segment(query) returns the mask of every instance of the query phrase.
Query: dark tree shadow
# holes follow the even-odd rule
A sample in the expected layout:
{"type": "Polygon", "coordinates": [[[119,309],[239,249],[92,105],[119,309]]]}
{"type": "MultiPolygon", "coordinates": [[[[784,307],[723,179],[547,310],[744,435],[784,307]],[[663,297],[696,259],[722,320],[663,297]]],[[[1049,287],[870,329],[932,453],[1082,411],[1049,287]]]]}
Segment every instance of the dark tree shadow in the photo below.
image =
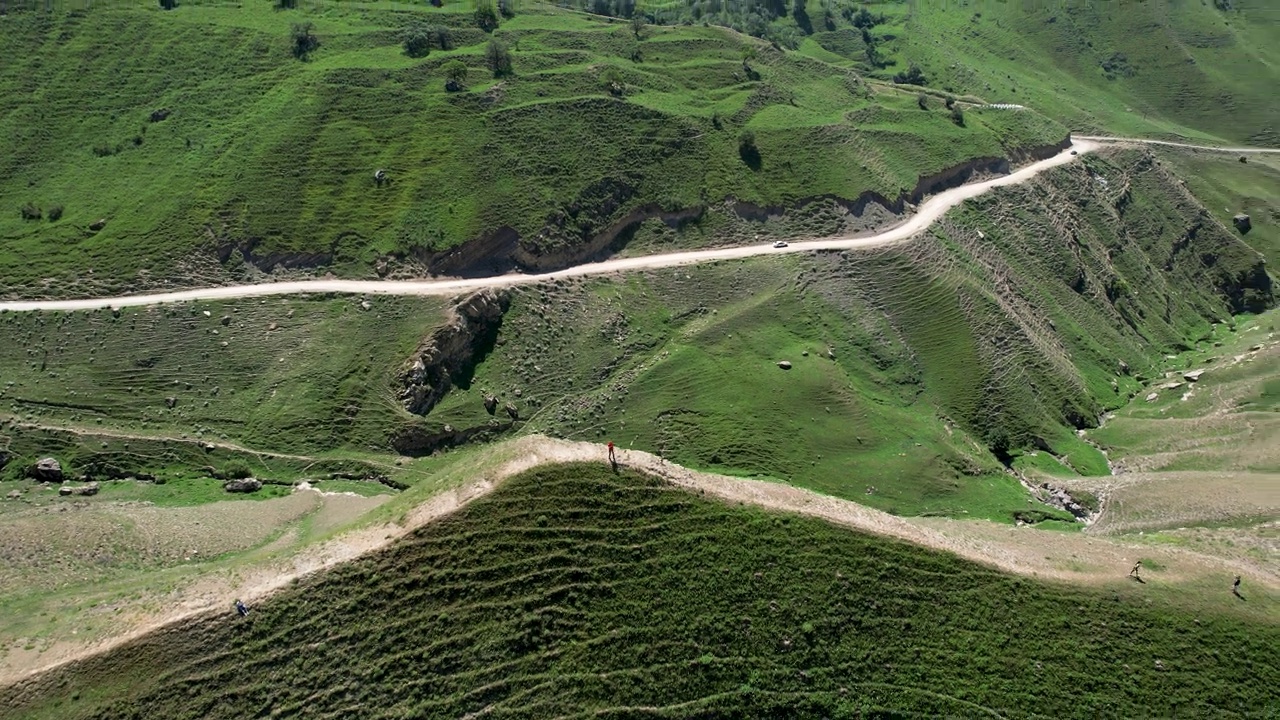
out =
{"type": "Polygon", "coordinates": [[[759,171],[762,167],[762,158],[758,148],[753,144],[742,144],[739,148],[740,157],[745,164],[753,171],[759,171]]]}

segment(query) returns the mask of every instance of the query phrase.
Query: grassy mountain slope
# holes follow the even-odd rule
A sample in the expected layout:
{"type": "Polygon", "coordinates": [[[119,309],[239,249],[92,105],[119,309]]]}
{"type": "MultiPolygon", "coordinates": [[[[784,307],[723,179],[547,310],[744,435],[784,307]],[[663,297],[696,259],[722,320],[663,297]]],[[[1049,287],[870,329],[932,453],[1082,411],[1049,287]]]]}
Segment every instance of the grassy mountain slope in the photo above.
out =
{"type": "MultiPolygon", "coordinates": [[[[11,476],[46,454],[56,454],[76,474],[105,462],[197,481],[236,453],[201,449],[204,440],[315,457],[273,460],[275,474],[294,478],[314,461],[361,461],[394,453],[416,455],[509,431],[537,430],[554,436],[614,442],[665,454],[683,465],[785,480],[899,513],[986,517],[1011,523],[1017,511],[1040,510],[1001,465],[1031,462],[1025,451],[1041,448],[1067,473],[1106,474],[1105,458],[1074,434],[1137,393],[1167,355],[1210,333],[1210,323],[1273,302],[1258,255],[1201,212],[1201,207],[1149,154],[1132,150],[1094,157],[1023,187],[999,191],[952,213],[932,233],[908,245],[872,252],[769,258],[545,285],[516,290],[488,346],[440,361],[457,380],[423,418],[403,409],[397,369],[411,364],[415,346],[440,326],[440,301],[374,298],[366,310],[359,299],[226,302],[112,312],[4,315],[0,327],[16,341],[0,351],[10,429],[11,476]],[[167,438],[149,454],[120,447],[128,439],[78,441],[41,426],[167,438]]],[[[656,220],[642,227],[645,242],[661,245],[671,232],[656,220]]]]}
{"type": "MultiPolygon", "coordinates": [[[[0,315],[0,331],[10,342],[0,343],[0,365],[5,368],[0,407],[14,423],[11,451],[25,459],[68,442],[25,430],[22,426],[66,427],[150,437],[238,444],[259,450],[309,455],[338,450],[350,453],[385,452],[388,429],[396,424],[398,408],[390,394],[390,371],[442,317],[441,301],[434,298],[375,298],[367,302],[354,297],[317,298],[231,301],[120,310],[118,318],[112,311],[0,315]]],[[[65,457],[72,471],[80,470],[75,459],[102,452],[92,447],[65,457]]],[[[193,455],[206,454],[193,446],[193,455]]],[[[167,458],[172,450],[155,454],[167,458]]]]}
{"type": "MultiPolygon", "coordinates": [[[[1155,0],[1120,5],[1076,1],[1048,3],[952,3],[881,0],[848,7],[829,1],[816,8],[792,1],[816,18],[809,33],[786,32],[779,40],[815,57],[840,58],[874,78],[891,81],[915,65],[921,69],[925,88],[993,102],[1027,105],[1080,131],[1099,130],[1138,136],[1164,135],[1273,146],[1280,144],[1280,105],[1271,89],[1280,81],[1280,15],[1267,0],[1220,0],[1216,3],[1155,0]],[[865,7],[868,11],[856,29],[848,22],[865,7]]],[[[705,2],[667,3],[651,13],[672,22],[696,17],[705,2]]],[[[756,32],[775,37],[778,31],[757,26],[756,32]]]]}
{"type": "Polygon", "coordinates": [[[1267,155],[1256,155],[1247,163],[1239,163],[1238,158],[1222,154],[1179,152],[1161,153],[1162,159],[1171,164],[1180,178],[1184,179],[1188,187],[1215,217],[1226,226],[1231,227],[1233,217],[1241,213],[1251,217],[1251,230],[1240,235],[1244,241],[1264,255],[1270,268],[1280,267],[1280,158],[1267,155]]]}
{"type": "Polygon", "coordinates": [[[1069,473],[1107,474],[1106,459],[1074,434],[1137,393],[1161,365],[1163,355],[1186,347],[1237,311],[1268,307],[1272,291],[1257,254],[1220,226],[1203,218],[1199,204],[1144,152],[1123,152],[1050,174],[1043,181],[987,196],[948,216],[931,235],[899,248],[683,268],[518,291],[491,353],[484,356],[467,388],[454,388],[425,418],[427,427],[472,427],[489,422],[484,395],[515,404],[528,426],[556,436],[614,442],[664,454],[683,465],[779,478],[900,513],[975,514],[1009,521],[1027,500],[999,463],[1021,464],[1028,449],[1047,450],[1069,473]]]}
{"type": "Polygon", "coordinates": [[[170,12],[148,4],[113,4],[50,12],[17,9],[4,16],[0,45],[0,168],[0,269],[8,296],[119,292],[171,282],[216,283],[262,269],[323,266],[348,274],[370,274],[377,262],[438,264],[440,253],[469,241],[487,242],[472,258],[509,254],[514,230],[529,255],[570,252],[635,211],[699,207],[731,197],[768,207],[822,194],[852,199],[870,191],[892,198],[914,189],[919,179],[979,157],[997,157],[1064,139],[1066,128],[1038,114],[975,114],[960,128],[941,106],[921,111],[912,93],[870,87],[851,70],[713,27],[647,28],[639,40],[627,24],[532,3],[491,34],[511,49],[514,73],[496,80],[485,63],[488,35],[477,28],[468,3],[405,6],[320,2],[281,12],[265,2],[242,5],[184,2],[170,12]],[[447,31],[452,48],[411,59],[400,44],[408,27],[423,24],[447,31]],[[311,21],[320,45],[304,62],[290,55],[290,25],[311,21]],[[468,66],[462,92],[446,92],[444,65],[456,60],[468,66]],[[740,137],[752,131],[755,155],[740,153],[740,137]],[[376,187],[373,172],[385,168],[392,182],[376,187]],[[28,205],[41,219],[23,219],[28,205]],[[748,46],[758,57],[743,63],[748,46]]]}
{"type": "Polygon", "coordinates": [[[878,712],[1019,717],[1178,715],[1243,717],[1274,709],[1280,663],[1278,630],[1217,599],[1150,600],[1151,593],[1137,584],[1086,590],[1017,579],[964,561],[810,520],[706,501],[652,479],[593,465],[549,467],[512,480],[493,494],[379,554],[309,580],[267,601],[242,620],[228,612],[170,629],[0,693],[0,714],[17,717],[240,717],[253,714],[361,715],[370,718],[488,716],[849,717],[878,712]]]}

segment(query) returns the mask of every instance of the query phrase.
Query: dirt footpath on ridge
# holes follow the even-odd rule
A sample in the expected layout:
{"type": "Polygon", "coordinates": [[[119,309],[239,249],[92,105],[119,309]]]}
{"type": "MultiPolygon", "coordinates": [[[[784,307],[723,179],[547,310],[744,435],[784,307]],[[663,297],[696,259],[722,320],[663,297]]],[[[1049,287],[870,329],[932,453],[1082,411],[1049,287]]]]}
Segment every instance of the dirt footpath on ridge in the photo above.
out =
{"type": "MultiPolygon", "coordinates": [[[[784,484],[692,471],[646,452],[618,449],[618,466],[651,474],[694,492],[720,499],[820,518],[837,524],[954,554],[998,569],[1034,577],[1089,584],[1120,581],[1137,557],[1160,565],[1159,582],[1213,583],[1236,572],[1244,576],[1248,585],[1280,589],[1280,576],[1273,567],[1251,562],[1228,567],[1222,559],[1182,549],[1127,543],[1123,538],[1090,536],[1083,533],[1045,531],[981,521],[899,517],[851,502],[784,484]]],[[[119,633],[94,643],[60,642],[36,657],[17,664],[11,656],[0,663],[0,686],[55,666],[109,649],[145,633],[174,623],[229,610],[232,599],[241,597],[251,605],[296,579],[380,549],[417,528],[453,512],[494,490],[503,480],[540,465],[573,462],[608,462],[605,446],[532,435],[494,446],[488,462],[482,460],[472,479],[439,493],[406,513],[400,522],[386,522],[360,527],[286,557],[234,572],[209,575],[171,593],[162,611],[119,613],[119,633]]]]}

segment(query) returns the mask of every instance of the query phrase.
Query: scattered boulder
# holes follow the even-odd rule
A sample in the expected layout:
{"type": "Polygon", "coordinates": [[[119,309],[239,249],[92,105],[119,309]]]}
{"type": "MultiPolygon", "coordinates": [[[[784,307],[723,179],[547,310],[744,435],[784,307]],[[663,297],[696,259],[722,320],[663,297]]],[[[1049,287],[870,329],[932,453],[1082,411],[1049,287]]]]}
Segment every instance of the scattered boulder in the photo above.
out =
{"type": "Polygon", "coordinates": [[[7,499],[12,500],[21,499],[22,493],[17,490],[13,490],[6,495],[7,499]]]}
{"type": "Polygon", "coordinates": [[[1247,164],[1248,160],[1246,155],[1240,155],[1238,159],[1240,163],[1245,164],[1247,164]]]}
{"type": "Polygon", "coordinates": [[[176,397],[171,396],[165,398],[165,403],[167,408],[171,409],[176,407],[178,401],[176,397]]]}
{"type": "Polygon", "coordinates": [[[59,496],[89,496],[96,495],[99,491],[99,486],[97,482],[91,482],[82,486],[62,485],[59,489],[59,496]]]}
{"type": "Polygon", "coordinates": [[[63,472],[60,463],[55,459],[51,457],[47,457],[40,460],[28,470],[28,476],[33,479],[39,482],[61,482],[63,479],[63,472]]]}
{"type": "Polygon", "coordinates": [[[519,413],[517,407],[511,403],[507,403],[504,408],[505,412],[508,414],[511,419],[515,420],[519,420],[519,413]]]}
{"type": "Polygon", "coordinates": [[[1249,348],[1249,352],[1255,352],[1259,351],[1263,349],[1263,344],[1255,344],[1249,348]]]}
{"type": "Polygon", "coordinates": [[[230,315],[223,315],[220,321],[223,326],[229,326],[232,319],[230,315]]]}
{"type": "Polygon", "coordinates": [[[487,394],[484,398],[484,406],[487,412],[491,415],[495,414],[498,403],[497,397],[491,394],[487,394]]]}
{"type": "Polygon", "coordinates": [[[788,361],[778,361],[777,366],[781,369],[786,370],[790,370],[792,367],[792,363],[788,361]]]}
{"type": "Polygon", "coordinates": [[[229,480],[224,483],[224,491],[236,493],[250,493],[255,492],[261,489],[263,484],[261,481],[255,478],[249,477],[250,478],[235,479],[229,480]]]}
{"type": "Polygon", "coordinates": [[[1189,382],[1196,382],[1204,373],[1206,369],[1199,369],[1183,373],[1183,378],[1189,382]]]}
{"type": "Polygon", "coordinates": [[[171,110],[167,108],[162,108],[152,112],[149,117],[150,122],[154,123],[163,121],[164,120],[171,115],[171,110]]]}
{"type": "Polygon", "coordinates": [[[1160,395],[1156,392],[1152,392],[1146,396],[1146,402],[1153,402],[1157,400],[1160,395]]]}
{"type": "Polygon", "coordinates": [[[104,217],[94,222],[89,225],[89,230],[96,232],[100,231],[105,228],[107,221],[104,217]]]}
{"type": "Polygon", "coordinates": [[[1119,360],[1118,363],[1119,371],[1126,375],[1130,373],[1130,366],[1123,360],[1119,360]]]}
{"type": "Polygon", "coordinates": [[[447,92],[460,92],[463,88],[460,82],[451,78],[447,80],[446,79],[445,88],[447,92]]]}
{"type": "Polygon", "coordinates": [[[1238,214],[1233,217],[1233,224],[1237,230],[1243,234],[1248,233],[1251,229],[1251,220],[1249,215],[1245,214],[1238,214]]]}

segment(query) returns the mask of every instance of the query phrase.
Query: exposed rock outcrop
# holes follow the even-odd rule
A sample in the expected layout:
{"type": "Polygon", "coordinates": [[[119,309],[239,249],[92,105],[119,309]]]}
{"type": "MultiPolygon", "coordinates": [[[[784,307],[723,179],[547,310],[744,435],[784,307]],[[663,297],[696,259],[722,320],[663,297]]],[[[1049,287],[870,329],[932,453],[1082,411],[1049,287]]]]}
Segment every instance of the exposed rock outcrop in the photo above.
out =
{"type": "Polygon", "coordinates": [[[453,385],[469,383],[474,367],[493,346],[510,300],[505,293],[483,290],[465,298],[451,309],[447,321],[423,341],[398,376],[399,397],[407,411],[420,415],[427,415],[453,385]]]}
{"type": "Polygon", "coordinates": [[[428,425],[407,425],[397,430],[390,439],[390,444],[401,455],[413,457],[428,455],[438,450],[461,445],[469,442],[490,439],[511,428],[515,421],[501,421],[492,417],[487,423],[466,428],[455,428],[450,425],[432,427],[428,425]]]}
{"type": "Polygon", "coordinates": [[[261,489],[263,484],[260,480],[251,477],[247,478],[229,480],[224,483],[224,490],[235,493],[250,493],[255,492],[261,489]]]}
{"type": "Polygon", "coordinates": [[[27,476],[39,482],[61,482],[63,479],[63,471],[59,462],[50,456],[39,460],[27,471],[27,476]]]}
{"type": "Polygon", "coordinates": [[[59,489],[60,496],[92,496],[97,494],[100,488],[97,482],[91,482],[82,486],[63,485],[59,489]]]}

